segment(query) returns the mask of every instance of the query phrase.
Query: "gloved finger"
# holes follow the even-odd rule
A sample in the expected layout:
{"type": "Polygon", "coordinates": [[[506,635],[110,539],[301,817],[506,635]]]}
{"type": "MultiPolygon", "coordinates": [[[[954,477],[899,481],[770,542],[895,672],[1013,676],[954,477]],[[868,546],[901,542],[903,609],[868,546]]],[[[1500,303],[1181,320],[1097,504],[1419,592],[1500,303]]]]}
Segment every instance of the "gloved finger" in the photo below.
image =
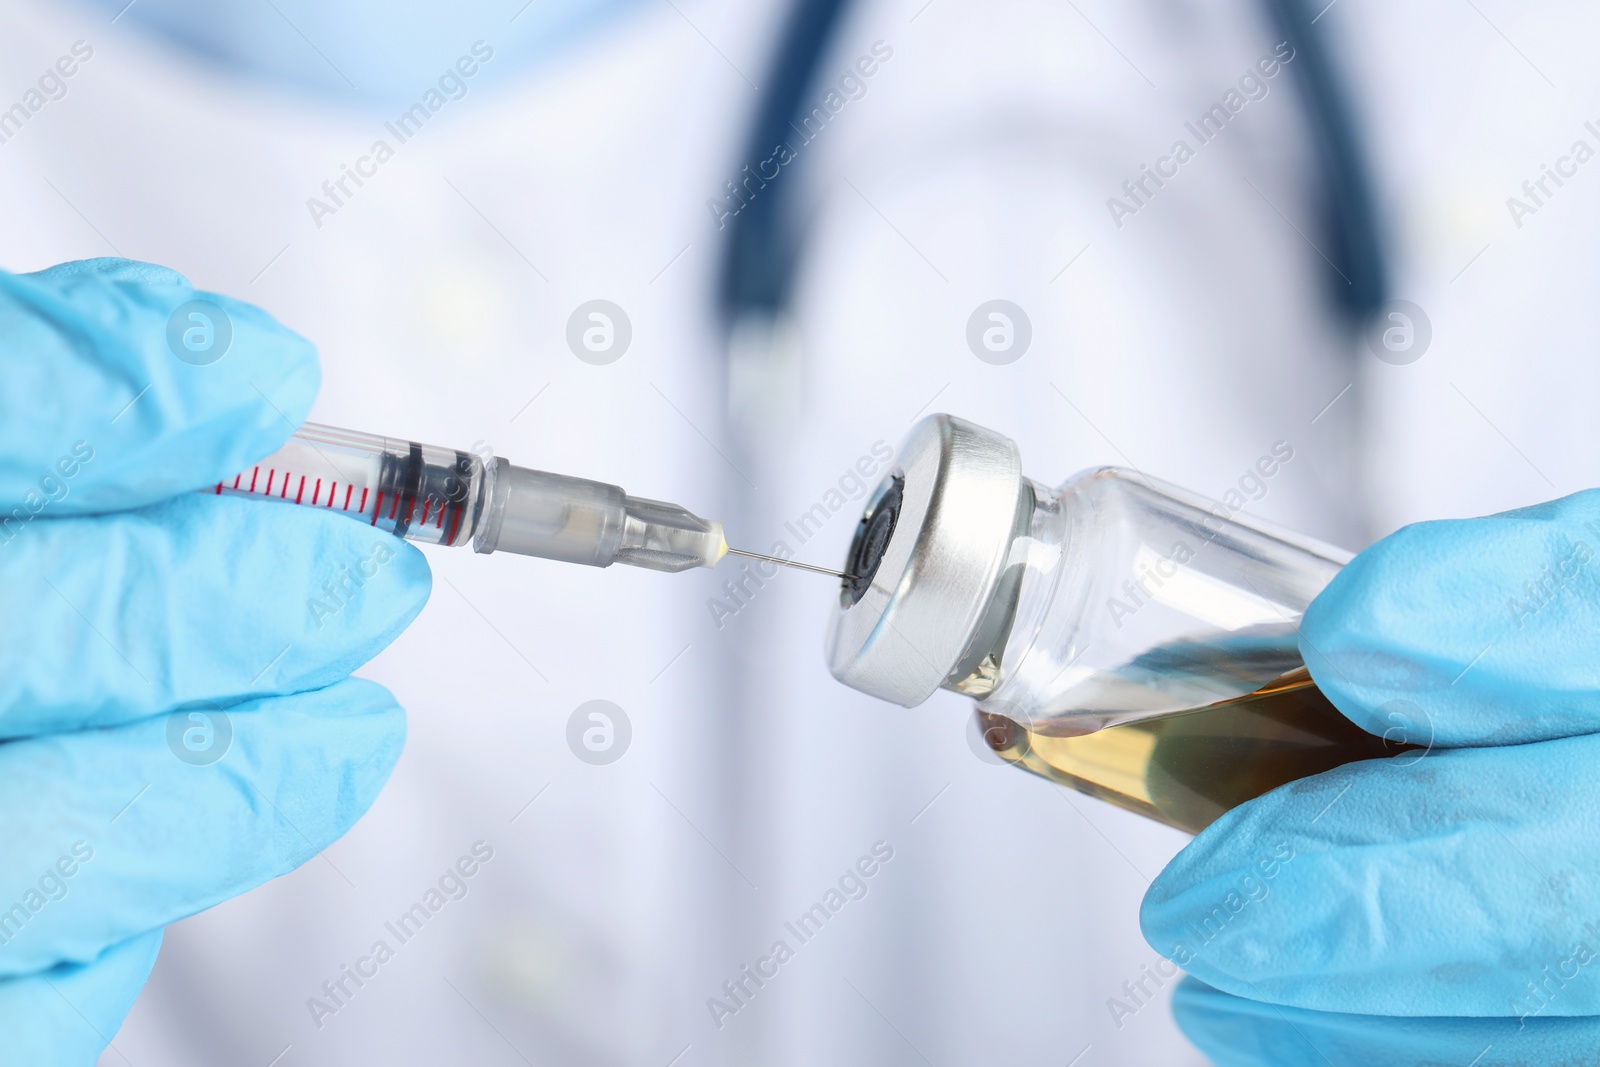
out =
{"type": "Polygon", "coordinates": [[[1600,516],[1600,490],[1589,490],[1552,502],[1480,519],[1427,522],[1404,528],[1361,552],[1310,605],[1301,624],[1300,648],[1315,681],[1341,711],[1369,732],[1425,745],[1512,744],[1600,730],[1600,516]]]}
{"type": "Polygon", "coordinates": [[[1285,1005],[1356,1014],[1444,1016],[1600,1016],[1600,852],[1594,847],[1596,811],[1600,811],[1600,734],[1516,746],[1444,750],[1356,763],[1276,789],[1223,815],[1174,858],[1152,884],[1141,907],[1141,925],[1149,943],[1192,975],[1225,992],[1285,1005]]]}
{"type": "Polygon", "coordinates": [[[220,712],[181,712],[102,730],[42,736],[0,745],[0,811],[7,812],[7,829],[0,841],[0,975],[26,974],[64,963],[88,963],[113,944],[196,913],[301,865],[343,835],[369,807],[397,761],[404,739],[404,714],[384,688],[363,679],[348,679],[324,690],[252,700],[220,712]]]}
{"type": "Polygon", "coordinates": [[[1184,1034],[1218,1067],[1484,1067],[1527,1067],[1534,1064],[1576,1064],[1589,1062],[1600,1043],[1600,1018],[1535,1018],[1521,1022],[1514,1018],[1418,1018],[1336,1014],[1268,1004],[1226,994],[1189,978],[1175,990],[1173,1013],[1184,1034]]]}
{"type": "Polygon", "coordinates": [[[281,446],[306,417],[321,380],[313,347],[261,310],[230,298],[197,291],[177,273],[147,264],[107,259],[67,264],[29,275],[0,274],[0,542],[8,540],[36,516],[92,512],[138,506],[225,479],[281,446]]]}
{"type": "Polygon", "coordinates": [[[162,932],[156,929],[113,946],[87,964],[61,964],[46,971],[0,980],[0,1031],[6,1038],[0,1045],[0,1067],[93,1067],[104,1048],[114,1037],[151,972],[162,941],[162,932]]]}
{"type": "Polygon", "coordinates": [[[391,642],[417,614],[430,594],[430,571],[420,551],[395,537],[339,515],[245,498],[192,493],[142,509],[105,516],[40,521],[0,552],[0,738],[117,723],[193,703],[229,703],[246,696],[319,688],[344,677],[391,642]]]}

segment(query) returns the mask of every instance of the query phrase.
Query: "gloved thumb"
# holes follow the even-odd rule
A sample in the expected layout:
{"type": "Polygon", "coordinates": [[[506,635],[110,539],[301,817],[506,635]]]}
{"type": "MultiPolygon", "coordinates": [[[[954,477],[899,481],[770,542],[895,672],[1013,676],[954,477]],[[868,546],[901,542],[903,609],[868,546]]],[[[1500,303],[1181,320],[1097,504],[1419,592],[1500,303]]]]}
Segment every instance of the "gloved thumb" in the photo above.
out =
{"type": "Polygon", "coordinates": [[[1309,606],[1300,629],[1300,649],[1316,683],[1345,715],[1370,732],[1417,745],[1459,746],[1513,744],[1600,731],[1600,490],[1588,490],[1554,501],[1485,518],[1426,522],[1404,528],[1362,551],[1309,606]]]}

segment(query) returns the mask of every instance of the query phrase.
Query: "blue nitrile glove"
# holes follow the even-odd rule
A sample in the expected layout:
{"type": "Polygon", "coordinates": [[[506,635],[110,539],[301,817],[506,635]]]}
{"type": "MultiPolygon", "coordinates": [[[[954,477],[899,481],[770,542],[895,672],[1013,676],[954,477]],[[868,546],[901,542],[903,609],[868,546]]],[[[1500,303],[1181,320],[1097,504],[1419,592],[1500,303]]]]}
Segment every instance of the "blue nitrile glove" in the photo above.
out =
{"type": "Polygon", "coordinates": [[[1341,711],[1366,729],[1425,749],[1355,764],[1279,788],[1224,815],[1175,858],[1146,894],[1141,919],[1148,942],[1215,990],[1181,993],[1183,1025],[1222,1063],[1326,1064],[1310,1037],[1374,1033],[1367,1057],[1350,1054],[1332,1063],[1469,1063],[1553,1063],[1600,1045],[1600,653],[1600,491],[1589,491],[1546,504],[1483,519],[1431,522],[1406,528],[1362,552],[1311,605],[1301,627],[1301,648],[1314,679],[1341,711]],[[1252,1026],[1262,1027],[1261,1052],[1222,1053],[1252,1026]],[[1308,1040],[1292,1055],[1288,1036],[1298,1026],[1308,1040]],[[1417,1017],[1408,1022],[1367,1020],[1359,1016],[1417,1017]]]}
{"type": "Polygon", "coordinates": [[[163,927],[293,869],[339,838],[372,803],[404,744],[404,714],[382,687],[346,676],[394,638],[419,611],[429,592],[429,570],[417,550],[368,526],[317,510],[191,491],[215,483],[276,449],[306,416],[320,378],[312,346],[253,307],[196,291],[169,269],[101,259],[23,276],[0,274],[0,1062],[30,1065],[91,1064],[119,1026],[153,965],[163,927]],[[360,558],[382,565],[333,615],[314,619],[306,604],[342,566],[360,558]],[[180,313],[169,348],[169,317],[195,299],[209,304],[180,313]]]}
{"type": "Polygon", "coordinates": [[[1188,1038],[1219,1067],[1550,1067],[1594,1064],[1597,1050],[1596,1029],[1592,1018],[1530,1017],[1524,1025],[1510,1018],[1443,1018],[1339,1014],[1264,1003],[1220,992],[1188,977],[1176,988],[1173,1004],[1174,1015],[1188,1038]]]}

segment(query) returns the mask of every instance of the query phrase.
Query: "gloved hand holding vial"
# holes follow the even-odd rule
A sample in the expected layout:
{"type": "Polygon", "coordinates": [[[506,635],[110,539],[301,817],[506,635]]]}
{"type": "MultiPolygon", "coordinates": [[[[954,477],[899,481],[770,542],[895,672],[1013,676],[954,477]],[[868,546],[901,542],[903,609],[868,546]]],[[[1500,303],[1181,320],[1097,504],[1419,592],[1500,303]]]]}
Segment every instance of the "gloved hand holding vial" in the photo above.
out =
{"type": "Polygon", "coordinates": [[[1597,490],[1490,518],[1423,523],[1401,530],[1356,556],[1250,520],[1135,471],[1095,468],[1052,490],[1023,478],[1016,447],[1003,436],[944,415],[920,423],[862,516],[828,642],[829,666],[843,683],[910,707],[942,688],[974,696],[984,737],[1002,758],[1053,781],[1198,835],[1149,887],[1140,920],[1151,947],[1192,975],[1177,991],[1175,1011],[1186,1033],[1221,1066],[1585,1063],[1600,1045],[1600,865],[1594,847],[1600,755],[1600,583],[1592,563],[1600,510],[1597,490]]]}

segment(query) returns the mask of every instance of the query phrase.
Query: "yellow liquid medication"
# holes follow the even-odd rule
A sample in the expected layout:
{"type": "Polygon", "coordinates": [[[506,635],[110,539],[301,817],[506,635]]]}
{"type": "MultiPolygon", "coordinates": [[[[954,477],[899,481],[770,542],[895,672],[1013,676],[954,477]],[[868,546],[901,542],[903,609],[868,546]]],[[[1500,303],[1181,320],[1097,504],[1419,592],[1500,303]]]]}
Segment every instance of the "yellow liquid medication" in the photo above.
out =
{"type": "Polygon", "coordinates": [[[1059,737],[1035,733],[1006,717],[978,712],[979,727],[991,749],[1006,760],[1063,785],[1193,834],[1199,832],[1228,810],[1278,786],[1355,761],[1387,757],[1411,747],[1374,736],[1354,725],[1329,702],[1302,668],[1246,696],[1188,711],[1115,726],[1079,736],[1059,737]]]}

